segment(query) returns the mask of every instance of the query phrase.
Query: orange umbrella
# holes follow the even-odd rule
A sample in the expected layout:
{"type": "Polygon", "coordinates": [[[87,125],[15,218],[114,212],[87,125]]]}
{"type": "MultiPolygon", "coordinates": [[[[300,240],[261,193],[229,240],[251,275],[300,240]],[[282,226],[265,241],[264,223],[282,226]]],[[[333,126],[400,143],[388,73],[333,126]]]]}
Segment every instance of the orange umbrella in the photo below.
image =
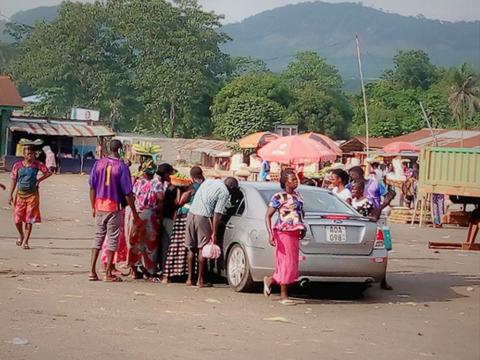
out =
{"type": "Polygon", "coordinates": [[[265,145],[279,137],[278,135],[270,132],[258,132],[249,135],[237,141],[240,147],[241,148],[249,148],[254,149],[265,146],[265,145]]]}
{"type": "Polygon", "coordinates": [[[343,152],[342,151],[338,145],[336,144],[334,140],[323,134],[311,132],[300,135],[319,142],[323,145],[329,148],[339,156],[341,156],[343,152]]]}
{"type": "Polygon", "coordinates": [[[420,148],[408,142],[398,141],[397,142],[393,142],[383,147],[383,151],[387,153],[392,153],[411,152],[419,152],[420,148]]]}
{"type": "Polygon", "coordinates": [[[263,147],[258,151],[258,155],[264,160],[285,164],[306,164],[317,163],[323,160],[336,160],[337,154],[327,147],[318,142],[305,137],[296,135],[297,136],[291,136],[281,137],[271,142],[263,147]]]}

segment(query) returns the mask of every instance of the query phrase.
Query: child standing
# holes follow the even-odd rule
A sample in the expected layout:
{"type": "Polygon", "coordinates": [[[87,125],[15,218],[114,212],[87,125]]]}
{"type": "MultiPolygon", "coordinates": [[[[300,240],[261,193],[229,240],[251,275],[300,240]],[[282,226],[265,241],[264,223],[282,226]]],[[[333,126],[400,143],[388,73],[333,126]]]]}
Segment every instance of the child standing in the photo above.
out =
{"type": "Polygon", "coordinates": [[[354,181],[351,188],[352,198],[352,207],[362,215],[367,217],[371,216],[374,208],[372,202],[367,199],[364,195],[365,183],[362,181],[354,181]]]}
{"type": "Polygon", "coordinates": [[[24,147],[23,151],[24,155],[24,159],[14,164],[11,174],[11,187],[9,201],[10,205],[14,205],[14,213],[15,223],[19,236],[16,244],[26,249],[30,249],[29,245],[29,241],[31,234],[33,223],[41,223],[41,218],[39,206],[39,184],[52,175],[48,168],[44,164],[39,161],[35,160],[35,150],[31,147],[24,147]],[[42,176],[38,179],[38,172],[42,172],[42,176]],[[25,223],[25,233],[23,227],[23,223],[25,223]],[[15,189],[17,190],[14,198],[15,189]]]}

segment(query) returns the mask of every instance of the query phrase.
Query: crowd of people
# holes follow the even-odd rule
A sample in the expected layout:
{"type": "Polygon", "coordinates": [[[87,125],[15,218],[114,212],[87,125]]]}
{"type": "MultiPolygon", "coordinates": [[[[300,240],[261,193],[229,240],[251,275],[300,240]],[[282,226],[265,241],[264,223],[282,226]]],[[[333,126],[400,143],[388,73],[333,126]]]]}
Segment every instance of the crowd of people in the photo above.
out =
{"type": "Polygon", "coordinates": [[[238,181],[230,176],[224,180],[214,179],[206,180],[200,167],[195,166],[190,169],[190,181],[179,186],[172,182],[172,177],[177,171],[169,164],[156,165],[153,160],[143,161],[138,172],[132,177],[128,165],[120,157],[122,143],[114,139],[110,144],[110,155],[98,160],[92,169],[89,179],[91,204],[96,227],[95,236],[95,244],[92,250],[89,280],[94,281],[99,280],[96,269],[97,260],[102,247],[104,252],[105,280],[113,282],[122,281],[117,272],[116,263],[125,262],[133,279],[147,278],[153,281],[167,282],[177,277],[185,277],[187,286],[207,287],[211,285],[206,281],[206,260],[202,254],[202,248],[209,243],[215,244],[219,241],[217,237],[221,217],[225,210],[232,192],[238,188],[238,181]]]}
{"type": "MultiPolygon", "coordinates": [[[[137,172],[132,176],[128,162],[121,158],[123,144],[116,139],[110,142],[110,155],[101,158],[94,164],[89,177],[89,192],[92,214],[95,220],[95,235],[91,255],[90,281],[98,281],[97,263],[100,255],[105,272],[104,281],[119,282],[127,272],[134,279],[146,279],[165,283],[176,279],[183,280],[189,286],[195,285],[202,288],[211,286],[206,278],[207,258],[202,250],[207,246],[216,246],[219,241],[220,224],[232,194],[238,190],[239,184],[235,178],[217,179],[205,179],[202,169],[196,165],[190,169],[190,180],[179,185],[172,180],[176,170],[169,164],[156,165],[153,160],[143,161],[137,172]]],[[[281,287],[281,303],[289,306],[288,287],[298,279],[299,242],[306,232],[306,226],[303,221],[303,200],[297,189],[302,180],[293,168],[284,168],[280,176],[280,191],[271,197],[265,219],[270,244],[275,247],[275,272],[264,279],[264,294],[269,297],[273,283],[281,287]],[[271,219],[278,213],[274,225],[271,219]]],[[[16,244],[28,250],[32,225],[41,221],[39,206],[39,184],[51,175],[53,171],[35,158],[35,151],[30,147],[24,147],[24,159],[14,165],[11,176],[10,202],[14,205],[15,221],[19,236],[16,244]]],[[[367,178],[362,167],[356,166],[346,171],[340,168],[332,169],[329,175],[330,189],[339,197],[363,215],[379,219],[383,210],[389,205],[396,193],[375,177],[375,170],[367,178]]],[[[380,286],[385,289],[391,289],[385,278],[380,286]]]]}

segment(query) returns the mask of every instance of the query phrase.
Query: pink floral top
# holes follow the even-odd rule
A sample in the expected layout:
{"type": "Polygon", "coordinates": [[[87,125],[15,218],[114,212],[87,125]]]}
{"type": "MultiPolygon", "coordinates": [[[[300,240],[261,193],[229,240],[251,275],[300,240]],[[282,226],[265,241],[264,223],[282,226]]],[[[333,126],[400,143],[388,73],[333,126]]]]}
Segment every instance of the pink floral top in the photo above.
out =
{"type": "Polygon", "coordinates": [[[273,227],[274,230],[281,231],[300,231],[305,230],[305,225],[303,221],[303,207],[304,201],[300,194],[296,192],[289,194],[285,192],[280,192],[272,196],[269,206],[278,210],[279,214],[278,218],[273,227]]]}
{"type": "Polygon", "coordinates": [[[140,211],[148,209],[156,209],[157,205],[157,197],[158,193],[163,193],[165,190],[162,182],[155,178],[149,180],[144,177],[137,179],[133,187],[133,192],[135,196],[135,205],[137,210],[140,211]]]}

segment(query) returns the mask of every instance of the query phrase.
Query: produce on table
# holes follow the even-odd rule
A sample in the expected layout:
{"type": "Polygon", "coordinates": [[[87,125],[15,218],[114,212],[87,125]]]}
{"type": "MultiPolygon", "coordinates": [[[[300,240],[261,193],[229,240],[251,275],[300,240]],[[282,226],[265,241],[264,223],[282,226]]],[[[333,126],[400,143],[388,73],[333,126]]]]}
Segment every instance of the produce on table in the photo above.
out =
{"type": "Polygon", "coordinates": [[[178,173],[177,171],[177,173],[170,176],[171,182],[174,186],[184,187],[185,186],[190,186],[192,183],[192,179],[187,176],[181,173],[178,173]]]}

